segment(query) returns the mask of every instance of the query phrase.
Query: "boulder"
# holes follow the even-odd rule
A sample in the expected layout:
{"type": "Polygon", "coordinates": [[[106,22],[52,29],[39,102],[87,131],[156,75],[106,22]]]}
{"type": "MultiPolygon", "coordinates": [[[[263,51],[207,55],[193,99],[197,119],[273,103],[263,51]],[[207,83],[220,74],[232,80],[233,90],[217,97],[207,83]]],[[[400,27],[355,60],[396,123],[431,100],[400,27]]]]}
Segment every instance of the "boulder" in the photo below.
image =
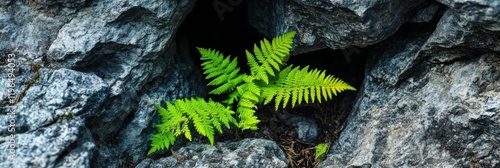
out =
{"type": "Polygon", "coordinates": [[[346,127],[339,138],[333,145],[327,158],[319,167],[462,167],[494,167],[500,165],[500,148],[495,144],[500,144],[500,132],[496,128],[500,127],[500,72],[500,54],[497,47],[500,42],[500,32],[491,31],[457,16],[452,8],[443,14],[434,32],[422,30],[400,33],[380,44],[374,46],[367,62],[365,79],[346,127]]]}
{"type": "MultiPolygon", "coordinates": [[[[15,153],[15,159],[12,163],[8,158],[6,152],[2,152],[2,158],[1,167],[78,167],[82,165],[90,165],[90,159],[93,155],[96,146],[89,130],[85,125],[85,117],[95,115],[98,108],[94,105],[103,103],[105,99],[108,95],[106,86],[100,78],[93,74],[84,73],[72,70],[66,69],[51,70],[43,68],[39,70],[40,76],[33,86],[26,90],[21,101],[14,106],[13,110],[15,130],[11,132],[6,129],[1,129],[1,145],[2,151],[8,151],[12,148],[8,142],[11,140],[10,135],[14,135],[15,153]]],[[[0,121],[9,121],[10,115],[0,115],[0,121]]],[[[1,122],[1,127],[5,128],[9,127],[6,122],[1,122]]]]}
{"type": "MultiPolygon", "coordinates": [[[[233,142],[220,142],[213,146],[200,142],[183,144],[181,139],[172,154],[163,155],[169,151],[146,156],[151,136],[159,119],[153,104],[162,104],[175,99],[206,94],[206,85],[198,67],[194,65],[189,52],[194,46],[177,34],[177,30],[194,5],[195,0],[153,1],[107,0],[96,1],[82,0],[26,0],[22,1],[0,0],[0,71],[9,73],[0,73],[0,146],[0,158],[0,167],[119,167],[126,166],[151,167],[288,167],[287,158],[275,142],[259,139],[245,139],[233,142]]],[[[498,167],[500,163],[500,133],[497,129],[500,125],[500,76],[498,72],[500,63],[500,3],[495,0],[448,0],[426,1],[339,0],[323,1],[293,0],[247,0],[249,21],[258,31],[270,38],[291,30],[298,31],[293,55],[326,48],[340,49],[364,47],[363,53],[368,53],[364,78],[353,107],[348,107],[340,100],[339,110],[353,109],[339,139],[334,140],[327,158],[318,167],[498,167]],[[420,29],[419,24],[428,25],[420,29]]],[[[316,136],[313,122],[309,121],[295,124],[302,132],[302,139],[313,141],[316,136]]]]}
{"type": "Polygon", "coordinates": [[[179,97],[186,97],[205,94],[205,85],[199,71],[190,58],[185,41],[178,43],[175,37],[177,29],[195,4],[194,0],[165,1],[157,0],[140,2],[136,1],[118,1],[114,0],[94,1],[81,0],[61,1],[30,0],[26,1],[0,1],[0,39],[1,71],[6,72],[12,68],[3,64],[9,54],[15,56],[12,71],[0,74],[0,111],[14,113],[1,113],[0,147],[3,151],[16,150],[15,160],[7,160],[10,156],[8,152],[0,152],[0,167],[119,167],[129,158],[136,163],[145,155],[149,145],[148,139],[154,131],[154,125],[159,122],[154,104],[161,104],[179,97]],[[12,84],[16,94],[16,103],[10,103],[8,88],[12,84]],[[13,115],[15,132],[6,130],[13,115]],[[11,148],[10,135],[15,135],[15,148],[11,148]]]}
{"type": "Polygon", "coordinates": [[[249,23],[263,34],[269,37],[274,37],[285,32],[294,30],[298,32],[295,46],[294,53],[303,53],[326,48],[337,49],[344,49],[352,46],[365,47],[379,42],[393,35],[403,23],[412,21],[415,22],[421,22],[430,21],[435,14],[440,5],[436,2],[420,0],[414,1],[396,1],[374,0],[342,0],[323,1],[301,0],[280,0],[276,1],[268,0],[257,0],[248,2],[249,8],[249,23]]]}
{"type": "Polygon", "coordinates": [[[350,46],[366,47],[362,50],[367,54],[365,76],[346,126],[339,139],[334,142],[327,158],[318,167],[498,167],[500,163],[499,133],[496,128],[500,127],[500,89],[499,58],[500,34],[498,30],[500,7],[499,2],[492,0],[476,0],[400,1],[358,1],[258,0],[249,2],[249,20],[254,27],[265,35],[271,37],[292,30],[298,31],[294,52],[299,53],[318,50],[323,48],[344,49],[350,46]]]}
{"type": "Polygon", "coordinates": [[[444,4],[454,11],[457,16],[463,19],[479,25],[486,29],[493,31],[500,31],[500,2],[496,0],[436,0],[441,3],[444,4]]]}
{"type": "Polygon", "coordinates": [[[283,168],[288,167],[286,156],[276,143],[272,141],[263,139],[242,139],[244,140],[233,142],[219,142],[213,146],[206,144],[189,144],[173,152],[172,156],[165,157],[155,160],[148,158],[136,166],[139,168],[149,168],[172,167],[186,168],[199,167],[236,167],[240,168],[259,167],[270,167],[283,168]]]}

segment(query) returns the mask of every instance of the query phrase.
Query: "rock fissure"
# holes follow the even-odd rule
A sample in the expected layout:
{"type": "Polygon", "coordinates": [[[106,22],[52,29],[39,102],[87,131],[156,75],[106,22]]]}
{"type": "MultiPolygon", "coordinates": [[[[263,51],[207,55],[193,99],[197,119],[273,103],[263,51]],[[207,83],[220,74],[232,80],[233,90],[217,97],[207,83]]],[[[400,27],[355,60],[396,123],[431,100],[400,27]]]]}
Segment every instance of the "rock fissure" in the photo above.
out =
{"type": "Polygon", "coordinates": [[[319,1],[303,0],[201,1],[189,0],[175,1],[153,0],[147,2],[110,0],[92,1],[83,0],[50,2],[41,0],[19,1],[0,1],[0,72],[0,88],[0,144],[1,152],[0,167],[260,167],[498,167],[500,163],[500,131],[500,56],[500,4],[495,0],[451,0],[389,1],[375,0],[319,1]],[[272,37],[293,30],[298,32],[296,41],[290,61],[299,64],[307,64],[354,84],[360,92],[343,95],[324,106],[315,105],[283,110],[298,122],[287,125],[274,114],[272,108],[259,111],[264,123],[258,132],[240,132],[240,138],[219,136],[221,142],[212,147],[201,141],[179,144],[172,150],[180,156],[177,160],[169,151],[150,157],[145,156],[158,116],[153,104],[185,97],[206,95],[206,83],[200,71],[195,47],[216,48],[236,56],[244,56],[244,51],[263,37],[272,37]],[[319,163],[314,161],[312,144],[320,141],[332,143],[325,161],[319,163]],[[16,105],[9,102],[9,89],[21,92],[28,82],[30,86],[16,105]],[[214,1],[232,9],[220,14],[213,6],[214,1]],[[40,65],[38,80],[30,73],[33,64],[40,65]],[[67,113],[72,112],[72,119],[56,117],[67,113]],[[15,123],[15,132],[9,131],[10,123],[15,123]],[[194,15],[204,16],[193,20],[194,15]],[[10,156],[15,156],[15,161],[9,160],[10,156]],[[16,56],[9,60],[9,53],[16,56]]]}

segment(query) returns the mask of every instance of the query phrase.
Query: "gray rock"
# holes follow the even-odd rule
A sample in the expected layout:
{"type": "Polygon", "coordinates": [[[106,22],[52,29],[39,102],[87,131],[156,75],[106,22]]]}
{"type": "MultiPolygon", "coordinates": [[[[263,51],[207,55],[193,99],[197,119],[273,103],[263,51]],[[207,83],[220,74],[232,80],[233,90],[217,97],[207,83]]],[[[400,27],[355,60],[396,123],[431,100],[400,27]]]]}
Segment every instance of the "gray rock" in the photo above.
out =
{"type": "MultiPolygon", "coordinates": [[[[144,2],[107,0],[103,1],[68,0],[53,1],[37,0],[33,1],[0,1],[0,62],[4,62],[7,54],[16,54],[15,79],[16,96],[34,77],[33,64],[41,65],[40,76],[26,91],[22,100],[14,106],[10,105],[7,93],[8,77],[4,73],[0,73],[0,122],[0,126],[7,128],[11,117],[6,112],[15,109],[17,154],[15,166],[22,167],[103,167],[103,163],[111,167],[119,167],[131,155],[134,162],[138,162],[148,148],[150,135],[154,132],[154,126],[157,122],[157,115],[153,105],[178,98],[204,94],[205,83],[201,82],[201,76],[184,51],[186,45],[175,45],[175,32],[193,6],[195,0],[165,1],[161,0],[144,2]],[[70,111],[74,117],[71,121],[67,118],[70,111]]],[[[5,129],[0,129],[0,148],[8,150],[10,133],[5,129]]],[[[7,153],[2,152],[0,167],[14,166],[11,162],[7,162],[7,153]]],[[[8,67],[1,65],[0,70],[4,72],[8,67]]]]}
{"type": "Polygon", "coordinates": [[[279,119],[285,123],[287,125],[295,127],[297,132],[298,139],[304,142],[310,143],[317,139],[318,133],[318,127],[315,121],[312,119],[306,117],[300,116],[295,116],[291,114],[278,114],[279,119]]]}
{"type": "Polygon", "coordinates": [[[431,61],[434,63],[443,63],[452,62],[458,59],[475,54],[478,52],[500,51],[500,47],[498,44],[498,32],[487,30],[478,25],[457,16],[453,10],[447,10],[442,17],[436,28],[423,47],[422,51],[422,55],[432,55],[431,61]]]}
{"type": "Polygon", "coordinates": [[[52,124],[58,119],[58,115],[65,115],[69,112],[72,112],[74,116],[79,116],[86,117],[94,115],[99,108],[98,104],[102,104],[107,96],[107,88],[102,79],[94,75],[66,69],[61,69],[55,70],[43,68],[39,70],[40,78],[28,89],[27,89],[24,96],[19,103],[15,105],[15,109],[17,117],[16,126],[21,128],[16,133],[21,133],[34,131],[38,128],[52,124]]]}
{"type": "MultiPolygon", "coordinates": [[[[15,138],[16,152],[15,163],[5,157],[0,157],[1,162],[0,167],[73,167],[90,166],[90,161],[92,157],[95,146],[92,138],[88,129],[85,125],[85,118],[95,114],[97,110],[107,96],[107,87],[101,79],[93,74],[84,73],[66,69],[61,69],[55,70],[43,68],[39,70],[40,76],[38,80],[26,91],[24,96],[19,103],[13,106],[3,106],[2,111],[8,111],[8,107],[14,108],[15,122],[15,132],[7,132],[7,129],[1,129],[0,148],[5,150],[9,149],[9,136],[14,134],[15,138]],[[72,117],[67,114],[71,113],[72,117]]],[[[10,115],[1,114],[0,121],[9,121],[10,115]]],[[[8,128],[7,122],[1,122],[1,128],[8,128]]],[[[7,82],[2,82],[2,85],[7,84],[7,82]]],[[[7,79],[4,75],[1,79],[7,79]]]]}
{"type": "MultiPolygon", "coordinates": [[[[53,124],[44,127],[31,132],[23,133],[16,133],[16,160],[13,162],[6,160],[6,157],[2,157],[1,167],[23,168],[28,167],[89,167],[95,146],[89,131],[85,127],[84,123],[81,118],[77,117],[73,119],[63,119],[59,120],[53,124]]],[[[1,147],[3,151],[7,151],[7,148],[2,143],[1,147]]],[[[3,135],[0,139],[0,141],[8,140],[3,135]]]]}
{"type": "Polygon", "coordinates": [[[25,1],[23,1],[31,7],[34,8],[43,8],[47,10],[47,9],[52,8],[66,7],[70,8],[79,7],[83,5],[88,1],[84,0],[59,0],[55,1],[47,0],[29,0],[25,1]]]}
{"type": "MultiPolygon", "coordinates": [[[[131,157],[133,162],[136,163],[146,154],[150,146],[149,138],[156,131],[154,126],[159,123],[159,119],[156,108],[152,104],[159,104],[165,107],[165,101],[173,101],[174,99],[206,94],[207,92],[205,88],[198,85],[206,86],[204,80],[200,76],[199,71],[193,64],[189,56],[185,54],[175,54],[174,60],[175,64],[170,68],[171,72],[164,76],[157,77],[157,80],[147,84],[144,88],[144,93],[140,96],[138,104],[139,106],[130,121],[122,126],[122,130],[119,134],[117,139],[121,141],[116,148],[112,145],[111,153],[119,154],[126,153],[131,157]]],[[[178,51],[188,51],[186,47],[189,47],[181,39],[176,47],[178,51]]],[[[175,143],[183,145],[180,140],[175,143]]]]}
{"type": "Polygon", "coordinates": [[[277,1],[265,0],[248,1],[249,9],[249,19],[252,26],[268,37],[274,37],[285,32],[294,30],[298,31],[295,53],[300,53],[317,50],[325,48],[342,49],[352,46],[364,47],[381,41],[394,34],[402,24],[408,21],[428,21],[431,16],[435,15],[437,3],[434,2],[430,3],[422,0],[414,1],[399,1],[367,0],[359,1],[347,0],[323,1],[297,0],[279,0],[277,1]],[[420,10],[424,12],[415,12],[420,10]]]}
{"type": "Polygon", "coordinates": [[[236,167],[240,168],[255,167],[267,167],[271,168],[280,167],[288,167],[286,156],[276,143],[272,141],[261,139],[246,139],[236,142],[220,142],[212,146],[205,144],[190,144],[173,152],[177,155],[176,157],[172,156],[167,157],[156,160],[149,159],[144,159],[141,163],[137,165],[137,168],[176,167],[188,168],[195,167],[236,167]]]}
{"type": "Polygon", "coordinates": [[[496,144],[500,144],[500,131],[496,128],[500,127],[500,72],[500,54],[496,45],[500,44],[500,33],[490,31],[458,17],[451,10],[443,15],[434,32],[421,30],[392,38],[387,42],[373,47],[375,51],[368,61],[365,79],[346,127],[339,138],[333,145],[327,158],[319,167],[354,167],[358,166],[379,167],[494,167],[500,165],[500,148],[496,144]]]}
{"type": "Polygon", "coordinates": [[[409,20],[410,22],[421,23],[430,22],[438,15],[440,8],[442,8],[443,5],[438,3],[432,3],[424,5],[423,6],[420,10],[418,10],[414,16],[414,17],[409,20]]]}
{"type": "Polygon", "coordinates": [[[10,4],[11,2],[11,0],[0,0],[0,5],[2,6],[6,6],[10,4]]]}
{"type": "Polygon", "coordinates": [[[478,24],[489,30],[494,31],[500,31],[500,1],[496,0],[436,0],[446,5],[451,8],[454,12],[456,14],[461,18],[473,23],[478,24]]]}
{"type": "Polygon", "coordinates": [[[7,3],[8,6],[0,6],[0,51],[12,53],[17,52],[18,63],[24,63],[28,65],[31,63],[38,63],[42,61],[42,58],[46,57],[47,50],[54,39],[57,35],[59,29],[75,15],[75,9],[67,9],[63,8],[57,15],[50,15],[42,9],[38,10],[32,8],[22,1],[14,1],[11,3],[7,3]]]}
{"type": "MultiPolygon", "coordinates": [[[[158,0],[140,2],[136,1],[41,0],[25,1],[0,0],[0,71],[7,72],[10,68],[4,64],[8,53],[16,56],[12,74],[0,73],[0,128],[15,128],[15,135],[7,129],[0,129],[0,151],[9,151],[12,144],[16,146],[16,161],[11,163],[7,152],[0,152],[0,167],[118,167],[133,163],[143,167],[158,167],[168,165],[183,167],[196,165],[200,166],[225,164],[219,166],[252,167],[286,167],[286,157],[274,142],[252,139],[229,143],[219,143],[214,147],[192,144],[177,151],[181,156],[192,156],[187,160],[179,163],[172,157],[155,160],[151,157],[143,160],[149,145],[148,139],[154,131],[154,125],[159,122],[153,105],[178,98],[206,94],[204,81],[189,56],[187,43],[180,37],[175,41],[176,30],[194,4],[195,0],[164,1],[158,0]],[[8,90],[11,83],[17,95],[22,94],[19,103],[11,105],[8,90]],[[9,80],[9,74],[16,76],[12,84],[9,80]],[[10,127],[11,121],[15,122],[16,127],[10,127]],[[43,68],[35,70],[39,64],[43,68]]],[[[463,167],[500,165],[499,136],[499,55],[500,49],[498,20],[499,2],[493,1],[437,0],[450,8],[442,17],[436,29],[409,33],[376,46],[367,64],[366,78],[347,126],[338,141],[334,144],[327,160],[320,165],[325,167],[370,166],[379,167],[463,167]]],[[[405,22],[430,22],[443,7],[439,2],[424,1],[355,1],[257,0],[248,2],[251,24],[270,38],[289,30],[299,30],[295,54],[325,48],[341,49],[350,46],[368,46],[388,38],[405,22]]]]}

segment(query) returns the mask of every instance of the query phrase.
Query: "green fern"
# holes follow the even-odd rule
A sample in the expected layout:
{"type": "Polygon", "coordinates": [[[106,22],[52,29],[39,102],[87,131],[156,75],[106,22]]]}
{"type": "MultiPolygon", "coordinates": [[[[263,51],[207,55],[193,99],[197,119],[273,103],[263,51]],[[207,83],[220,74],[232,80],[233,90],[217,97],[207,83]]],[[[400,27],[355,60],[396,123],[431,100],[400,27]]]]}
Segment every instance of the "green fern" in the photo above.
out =
{"type": "Polygon", "coordinates": [[[206,85],[211,86],[219,86],[210,92],[210,94],[221,94],[232,91],[246,79],[247,75],[243,74],[239,74],[240,69],[237,66],[238,62],[236,57],[231,61],[230,57],[224,57],[224,55],[215,50],[199,48],[197,48],[201,55],[202,55],[201,60],[204,61],[201,65],[203,66],[204,73],[203,74],[207,75],[205,79],[213,79],[206,85]]]}
{"type": "Polygon", "coordinates": [[[253,83],[254,82],[250,82],[238,87],[238,91],[239,95],[241,95],[237,106],[238,118],[240,119],[239,126],[242,130],[250,129],[251,130],[256,130],[258,129],[257,124],[260,122],[254,114],[257,108],[257,105],[259,101],[260,91],[261,93],[260,87],[253,83]]]}
{"type": "Polygon", "coordinates": [[[298,67],[293,67],[292,64],[281,71],[278,77],[274,82],[267,86],[263,87],[265,94],[263,94],[264,104],[268,104],[274,96],[275,108],[277,110],[282,102],[283,109],[291,100],[292,107],[303,102],[309,103],[309,100],[314,103],[316,99],[321,104],[322,99],[327,100],[332,99],[333,96],[345,90],[356,90],[356,89],[340,79],[333,77],[333,75],[326,75],[324,71],[320,71],[316,69],[310,71],[308,66],[301,69],[298,67]]]}
{"type": "Polygon", "coordinates": [[[190,99],[178,99],[172,104],[166,101],[166,109],[159,105],[155,104],[161,118],[161,124],[156,125],[157,130],[157,134],[153,135],[151,139],[151,148],[148,153],[148,155],[159,150],[167,149],[174,144],[176,138],[182,134],[189,140],[192,141],[192,136],[190,126],[194,126],[197,132],[203,136],[207,137],[212,145],[214,144],[214,128],[220,133],[222,133],[222,125],[229,129],[231,123],[235,125],[239,124],[233,116],[234,112],[224,105],[211,100],[207,101],[201,98],[192,98],[190,99]]]}
{"type": "Polygon", "coordinates": [[[316,69],[310,71],[308,65],[303,68],[290,66],[286,66],[285,60],[289,55],[296,32],[292,31],[275,38],[270,42],[265,39],[260,42],[260,48],[255,43],[253,53],[246,50],[246,55],[250,69],[250,75],[240,72],[237,58],[232,58],[212,49],[197,48],[201,55],[202,65],[206,79],[211,81],[206,85],[216,87],[208,94],[227,94],[228,98],[221,103],[210,100],[206,101],[202,98],[178,99],[173,103],[166,102],[166,108],[156,105],[162,122],[156,126],[158,132],[151,137],[151,148],[147,155],[159,150],[167,149],[173,145],[177,137],[182,135],[191,141],[192,137],[190,128],[194,127],[197,133],[208,138],[213,146],[215,130],[222,134],[222,125],[230,129],[230,123],[242,130],[257,130],[260,121],[254,114],[260,104],[267,104],[274,100],[276,110],[281,106],[285,107],[290,103],[292,107],[305,101],[306,103],[331,99],[339,93],[345,90],[354,90],[356,89],[341,80],[316,69]],[[236,112],[229,109],[236,105],[236,112]]]}
{"type": "Polygon", "coordinates": [[[255,43],[254,48],[254,52],[255,56],[246,49],[246,54],[251,71],[251,76],[258,80],[263,80],[267,85],[269,82],[268,75],[275,76],[275,71],[280,71],[280,70],[284,64],[283,61],[288,56],[293,43],[293,39],[296,33],[297,32],[293,31],[284,34],[273,39],[271,44],[266,38],[260,42],[260,49],[255,43]]]}

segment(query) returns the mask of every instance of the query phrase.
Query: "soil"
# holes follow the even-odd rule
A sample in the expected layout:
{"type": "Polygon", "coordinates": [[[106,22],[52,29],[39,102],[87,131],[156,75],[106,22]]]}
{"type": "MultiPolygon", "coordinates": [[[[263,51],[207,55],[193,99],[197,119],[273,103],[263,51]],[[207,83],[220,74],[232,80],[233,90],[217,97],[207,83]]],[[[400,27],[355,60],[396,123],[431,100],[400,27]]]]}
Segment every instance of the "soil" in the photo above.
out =
{"type": "Polygon", "coordinates": [[[261,121],[259,125],[259,130],[255,131],[246,131],[239,134],[240,138],[261,138],[275,141],[284,152],[286,156],[289,167],[297,168],[307,167],[305,168],[314,167],[321,161],[315,160],[315,146],[322,143],[326,143],[330,144],[338,138],[345,125],[348,114],[347,112],[339,111],[337,109],[337,101],[331,100],[319,104],[317,103],[298,106],[292,109],[288,108],[275,111],[273,106],[268,106],[260,107],[256,114],[261,121]],[[301,116],[309,118],[314,120],[318,126],[318,137],[311,143],[304,142],[298,139],[297,132],[295,127],[287,125],[277,117],[278,113],[286,113],[290,115],[301,116]]]}

